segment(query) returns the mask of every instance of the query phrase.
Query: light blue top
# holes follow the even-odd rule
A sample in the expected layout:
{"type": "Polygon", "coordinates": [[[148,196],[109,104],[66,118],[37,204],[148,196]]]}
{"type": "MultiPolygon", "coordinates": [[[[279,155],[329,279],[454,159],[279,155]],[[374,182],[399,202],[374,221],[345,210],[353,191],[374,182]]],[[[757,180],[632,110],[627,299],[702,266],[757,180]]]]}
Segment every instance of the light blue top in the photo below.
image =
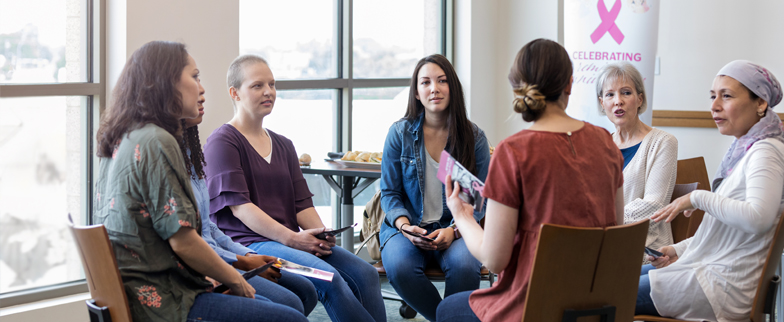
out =
{"type": "MultiPolygon", "coordinates": [[[[209,213],[209,196],[205,180],[192,177],[191,176],[191,183],[197,204],[202,224],[202,237],[223,260],[230,264],[237,262],[237,255],[243,256],[249,253],[255,254],[256,252],[238,243],[235,243],[230,237],[225,235],[210,218],[209,213]]],[[[195,172],[192,167],[192,172],[195,172]]]]}
{"type": "MultiPolygon", "coordinates": [[[[404,118],[396,122],[390,127],[385,143],[382,162],[382,170],[380,186],[381,190],[381,206],[385,213],[385,220],[380,229],[380,240],[382,249],[388,240],[399,231],[392,225],[398,217],[403,216],[407,217],[412,225],[420,225],[424,216],[425,174],[426,158],[422,154],[424,143],[423,125],[424,121],[424,112],[414,120],[410,121],[404,118]]],[[[483,183],[486,178],[490,161],[489,146],[485,134],[479,127],[472,123],[475,145],[476,175],[483,183]]],[[[440,219],[433,223],[431,230],[447,227],[453,221],[451,213],[446,205],[446,199],[443,192],[443,184],[441,184],[440,202],[442,211],[440,219]]],[[[474,217],[478,223],[484,215],[484,209],[480,212],[475,212],[474,217]]]]}

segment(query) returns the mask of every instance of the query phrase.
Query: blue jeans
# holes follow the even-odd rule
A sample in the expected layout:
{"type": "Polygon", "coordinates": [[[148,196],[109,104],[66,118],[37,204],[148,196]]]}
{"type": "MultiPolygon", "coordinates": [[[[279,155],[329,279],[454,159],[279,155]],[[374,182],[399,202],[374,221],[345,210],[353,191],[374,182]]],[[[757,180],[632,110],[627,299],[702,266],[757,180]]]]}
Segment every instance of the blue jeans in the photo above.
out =
{"type": "Polygon", "coordinates": [[[290,307],[275,303],[263,297],[256,295],[255,299],[216,293],[207,292],[197,295],[186,320],[190,322],[237,321],[237,322],[254,321],[293,321],[308,322],[307,318],[301,313],[290,307]]]}
{"type": "Polygon", "coordinates": [[[642,266],[639,282],[638,292],[635,311],[635,315],[643,315],[660,316],[653,302],[650,294],[651,290],[649,275],[648,276],[649,271],[656,268],[652,265],[648,264],[642,266]]]}
{"type": "Polygon", "coordinates": [[[334,273],[333,280],[329,282],[317,279],[307,278],[316,289],[319,298],[332,321],[367,321],[386,322],[386,312],[381,294],[378,273],[370,264],[340,247],[333,247],[331,255],[321,258],[306,252],[291,248],[274,241],[253,243],[249,247],[258,253],[289,260],[295,263],[334,273]]]}
{"type": "Polygon", "coordinates": [[[442,300],[437,289],[423,272],[428,265],[437,265],[445,272],[445,297],[464,291],[475,290],[479,288],[481,263],[472,256],[468,250],[463,239],[455,239],[448,249],[440,251],[430,251],[420,249],[400,233],[392,236],[382,250],[382,260],[390,283],[405,302],[427,319],[431,321],[436,321],[436,309],[442,300]]]}
{"type": "Polygon", "coordinates": [[[475,313],[474,313],[469,304],[469,296],[474,291],[465,291],[453,295],[443,300],[437,309],[437,321],[460,322],[481,322],[475,313]]]}
{"type": "MultiPolygon", "coordinates": [[[[305,277],[287,272],[281,272],[281,278],[275,283],[259,276],[255,276],[247,280],[250,285],[256,290],[256,294],[279,304],[285,305],[295,309],[307,316],[315,308],[317,301],[317,296],[315,288],[305,277]]],[[[241,269],[237,271],[244,273],[241,269]]]]}

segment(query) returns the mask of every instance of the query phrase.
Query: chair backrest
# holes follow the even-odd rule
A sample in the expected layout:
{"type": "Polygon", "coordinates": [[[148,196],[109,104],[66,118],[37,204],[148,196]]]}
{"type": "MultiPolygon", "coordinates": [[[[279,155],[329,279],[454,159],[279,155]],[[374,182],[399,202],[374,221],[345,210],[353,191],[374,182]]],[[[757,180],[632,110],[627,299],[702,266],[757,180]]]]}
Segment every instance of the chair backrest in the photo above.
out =
{"type": "MultiPolygon", "coordinates": [[[[671,223],[670,222],[674,244],[692,236],[696,231],[696,227],[691,234],[689,229],[692,218],[679,215],[671,223]]],[[[682,184],[675,184],[671,200],[672,201],[697,189],[699,182],[692,182],[694,183],[682,184]]]]}
{"type": "Polygon", "coordinates": [[[71,230],[78,247],[90,293],[97,306],[108,307],[113,322],[131,322],[132,320],[127,298],[117,264],[115,255],[106,230],[103,225],[83,226],[70,226],[71,230]]]}
{"type": "MultiPolygon", "coordinates": [[[[697,189],[710,191],[711,187],[705,162],[703,157],[699,157],[695,158],[678,160],[677,165],[676,184],[685,184],[697,182],[699,183],[697,189]]],[[[701,222],[705,212],[701,210],[696,210],[689,218],[688,233],[686,238],[691,237],[695,234],[701,222]]]]}
{"type": "MultiPolygon", "coordinates": [[[[648,230],[649,221],[641,221],[633,224],[604,228],[593,228],[571,227],[547,224],[542,225],[539,236],[527,295],[524,307],[523,321],[561,322],[566,309],[585,310],[601,308],[607,305],[616,306],[615,321],[632,321],[635,307],[640,267],[640,253],[644,246],[648,230]]],[[[599,321],[599,317],[583,317],[580,321],[599,321]]]]}
{"type": "MultiPolygon", "coordinates": [[[[774,277],[782,259],[782,252],[784,249],[784,233],[782,231],[784,224],[784,213],[782,213],[771,243],[758,285],[751,312],[751,320],[755,322],[761,322],[765,321],[765,314],[770,312],[765,312],[765,305],[768,300],[769,293],[768,291],[771,285],[771,281],[774,277]]],[[[771,296],[775,296],[774,292],[771,296]]]]}

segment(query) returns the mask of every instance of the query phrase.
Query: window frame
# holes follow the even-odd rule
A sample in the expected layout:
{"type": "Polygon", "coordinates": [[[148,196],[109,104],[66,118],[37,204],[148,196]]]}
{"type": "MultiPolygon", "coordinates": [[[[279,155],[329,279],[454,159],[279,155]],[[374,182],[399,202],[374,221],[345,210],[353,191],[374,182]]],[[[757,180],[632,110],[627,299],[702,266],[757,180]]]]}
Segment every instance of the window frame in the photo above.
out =
{"type": "MultiPolygon", "coordinates": [[[[45,84],[0,84],[0,98],[40,97],[45,96],[87,96],[86,105],[82,111],[82,134],[81,151],[90,151],[82,155],[81,166],[83,182],[81,192],[82,213],[85,214],[84,221],[76,224],[92,224],[92,187],[94,172],[94,166],[97,162],[97,158],[94,153],[94,139],[100,117],[100,113],[104,110],[106,101],[106,89],[105,85],[106,77],[106,19],[106,0],[87,0],[85,16],[86,20],[86,69],[87,77],[86,82],[45,84]]],[[[9,292],[0,294],[0,309],[17,305],[88,292],[87,284],[85,279],[9,292]]]]}
{"type": "MultiPolygon", "coordinates": [[[[394,87],[405,87],[410,86],[410,78],[363,78],[355,79],[353,71],[353,6],[354,0],[337,0],[336,20],[337,28],[335,36],[337,49],[337,77],[324,79],[290,80],[276,80],[276,89],[280,91],[309,89],[320,90],[329,89],[338,91],[333,106],[333,122],[332,126],[336,133],[334,133],[332,147],[334,151],[347,151],[352,149],[353,95],[354,89],[394,87]]],[[[453,38],[454,0],[440,0],[440,24],[441,30],[439,36],[440,52],[452,62],[454,57],[453,38]]],[[[333,227],[342,213],[339,197],[335,194],[333,198],[333,227]]],[[[354,242],[359,242],[359,234],[355,231],[354,242]]]]}
{"type": "MultiPolygon", "coordinates": [[[[276,80],[276,90],[331,89],[338,91],[336,105],[333,114],[333,127],[337,132],[333,139],[333,148],[338,151],[351,150],[352,136],[351,130],[353,105],[352,101],[354,89],[365,88],[398,87],[409,86],[410,78],[365,78],[355,79],[353,72],[353,0],[337,0],[336,20],[337,26],[337,31],[335,36],[337,49],[337,77],[324,79],[290,80],[276,80]]],[[[452,38],[453,0],[439,0],[441,4],[441,31],[439,38],[441,51],[451,62],[453,54],[452,38]]]]}

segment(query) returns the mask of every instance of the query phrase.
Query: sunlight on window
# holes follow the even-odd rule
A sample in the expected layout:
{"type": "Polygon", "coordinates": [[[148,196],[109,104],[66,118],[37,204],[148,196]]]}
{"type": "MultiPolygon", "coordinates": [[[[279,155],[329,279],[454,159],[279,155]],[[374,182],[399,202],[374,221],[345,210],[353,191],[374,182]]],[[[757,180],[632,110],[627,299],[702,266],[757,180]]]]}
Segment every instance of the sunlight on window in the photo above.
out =
{"type": "Polygon", "coordinates": [[[84,41],[84,36],[86,29],[86,0],[0,0],[0,83],[49,83],[86,82],[86,47],[84,41]]]}
{"type": "Polygon", "coordinates": [[[71,213],[75,221],[81,221],[81,187],[83,181],[82,160],[81,110],[86,101],[84,97],[31,97],[0,99],[0,156],[0,213],[0,293],[66,282],[83,278],[80,259],[70,233],[67,228],[67,214],[71,213]]]}
{"type": "Polygon", "coordinates": [[[264,0],[240,0],[240,54],[258,54],[266,59],[278,80],[297,79],[332,78],[337,77],[337,48],[334,36],[337,30],[336,15],[336,1],[322,0],[288,1],[264,0]]]}

